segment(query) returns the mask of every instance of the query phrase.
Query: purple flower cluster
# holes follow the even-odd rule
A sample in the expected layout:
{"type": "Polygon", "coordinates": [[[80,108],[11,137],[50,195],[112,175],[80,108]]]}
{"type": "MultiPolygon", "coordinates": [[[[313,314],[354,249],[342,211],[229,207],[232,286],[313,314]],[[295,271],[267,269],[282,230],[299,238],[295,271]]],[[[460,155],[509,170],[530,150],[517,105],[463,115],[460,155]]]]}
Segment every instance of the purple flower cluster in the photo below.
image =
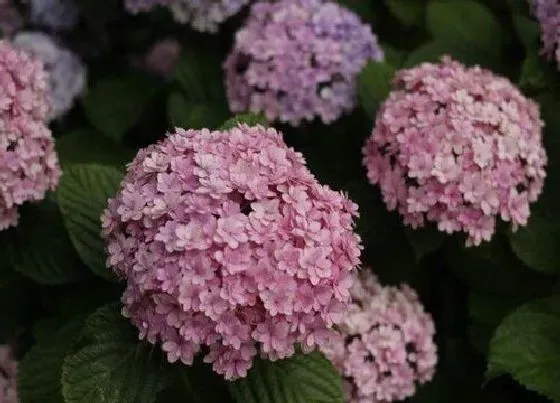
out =
{"type": "Polygon", "coordinates": [[[79,15],[79,10],[74,0],[26,0],[29,4],[29,16],[31,23],[47,27],[58,31],[67,30],[73,28],[78,21],[79,15]]]}
{"type": "Polygon", "coordinates": [[[219,25],[240,11],[250,0],[125,0],[125,6],[129,12],[135,14],[141,12],[149,11],[158,6],[164,6],[169,8],[172,13],[175,20],[180,23],[189,23],[194,29],[204,32],[217,32],[219,25]]]}
{"type": "Polygon", "coordinates": [[[236,35],[235,45],[224,65],[226,77],[226,86],[230,109],[235,112],[250,111],[265,114],[269,120],[277,120],[297,125],[303,120],[313,120],[317,115],[326,123],[334,121],[344,113],[354,108],[356,101],[356,83],[357,75],[369,60],[382,60],[384,56],[369,25],[362,24],[358,16],[337,4],[320,0],[288,0],[276,2],[259,2],[254,5],[245,26],[236,35]]]}
{"type": "Polygon", "coordinates": [[[529,203],[537,200],[543,186],[547,158],[542,142],[542,123],[537,105],[523,96],[510,81],[478,67],[469,68],[445,56],[439,64],[425,63],[417,67],[398,72],[394,80],[394,90],[380,108],[373,132],[363,148],[364,159],[370,183],[379,184],[385,202],[390,210],[398,209],[407,224],[416,227],[424,225],[426,219],[437,223],[439,229],[448,233],[463,231],[467,234],[467,245],[479,245],[482,240],[490,240],[495,230],[497,216],[511,223],[512,229],[526,225],[530,214],[529,203]]]}
{"type": "Polygon", "coordinates": [[[330,343],[320,348],[339,370],[344,378],[345,402],[350,403],[381,403],[407,399],[415,393],[417,383],[425,383],[433,378],[437,362],[437,348],[434,342],[435,327],[432,318],[424,309],[415,291],[406,285],[398,287],[382,287],[368,268],[361,271],[351,288],[352,304],[349,311],[340,325],[341,335],[332,339],[330,343]]]}
{"type": "Polygon", "coordinates": [[[37,201],[43,199],[46,191],[55,187],[61,174],[54,148],[52,135],[45,122],[49,107],[47,92],[46,75],[40,62],[32,58],[24,52],[14,48],[5,41],[0,41],[0,230],[17,224],[18,219],[17,206],[29,200],[37,201]]]}
{"type": "Polygon", "coordinates": [[[18,30],[22,27],[24,22],[23,18],[15,6],[14,0],[0,0],[0,33],[5,37],[10,37],[18,30]]]}
{"type": "Polygon", "coordinates": [[[143,65],[148,71],[170,79],[173,75],[182,50],[181,46],[177,40],[173,38],[166,38],[155,43],[149,50],[145,57],[143,65]]]}
{"type": "Polygon", "coordinates": [[[41,32],[20,32],[14,37],[13,42],[14,46],[24,50],[41,60],[49,78],[49,94],[51,102],[51,108],[48,117],[49,121],[58,118],[66,114],[72,107],[76,98],[81,95],[85,88],[87,81],[87,69],[78,56],[71,51],[62,47],[48,35],[41,32]]]}
{"type": "Polygon", "coordinates": [[[257,353],[272,360],[288,357],[294,353],[294,344],[299,343],[307,351],[325,342],[334,331],[331,326],[340,322],[347,308],[352,269],[360,262],[361,240],[353,231],[353,217],[357,216],[357,205],[341,194],[319,184],[306,167],[303,156],[287,146],[274,128],[239,126],[226,131],[192,130],[178,129],[161,142],[140,151],[132,163],[115,199],[111,199],[102,217],[103,234],[106,239],[108,258],[107,263],[118,275],[127,279],[127,288],[122,298],[125,314],[140,330],[140,337],[152,343],[161,342],[170,363],[179,360],[188,365],[204,344],[209,347],[205,361],[213,364],[214,370],[229,379],[244,377],[257,353]]]}
{"type": "Polygon", "coordinates": [[[17,394],[16,381],[18,365],[12,356],[12,351],[10,347],[6,345],[0,345],[0,403],[17,403],[19,402],[17,394]]]}
{"type": "Polygon", "coordinates": [[[541,26],[541,36],[543,44],[543,52],[550,58],[555,57],[560,68],[560,3],[556,0],[529,0],[531,1],[534,13],[541,26]]]}

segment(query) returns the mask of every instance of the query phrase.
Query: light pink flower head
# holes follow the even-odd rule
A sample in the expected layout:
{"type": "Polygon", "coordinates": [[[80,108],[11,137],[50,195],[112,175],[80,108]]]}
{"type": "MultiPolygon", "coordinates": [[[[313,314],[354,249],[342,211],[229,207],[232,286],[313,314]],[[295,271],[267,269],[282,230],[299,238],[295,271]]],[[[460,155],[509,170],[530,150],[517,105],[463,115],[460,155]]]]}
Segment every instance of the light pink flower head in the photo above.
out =
{"type": "Polygon", "coordinates": [[[415,291],[406,285],[386,287],[381,286],[369,269],[363,269],[356,278],[351,289],[352,303],[350,309],[339,326],[342,333],[320,348],[340,371],[344,378],[345,402],[350,403],[382,403],[406,399],[415,393],[417,383],[421,384],[431,380],[435,372],[437,361],[437,347],[434,341],[435,328],[432,318],[424,309],[415,291]]]}
{"type": "Polygon", "coordinates": [[[541,32],[541,37],[543,46],[542,51],[545,54],[551,59],[555,58],[560,68],[560,2],[557,0],[530,0],[530,3],[533,9],[534,14],[540,24],[541,32]]]}
{"type": "Polygon", "coordinates": [[[17,224],[18,219],[17,206],[27,201],[38,201],[43,199],[47,190],[52,190],[57,184],[61,174],[54,148],[54,143],[51,132],[45,122],[49,108],[47,80],[41,62],[33,58],[23,51],[17,50],[5,41],[0,41],[0,230],[17,224]]]}
{"type": "Polygon", "coordinates": [[[426,220],[436,222],[440,230],[449,233],[461,231],[467,233],[467,245],[477,245],[492,238],[495,230],[497,216],[510,223],[514,231],[520,226],[526,225],[530,214],[529,203],[536,201],[542,190],[547,158],[542,142],[543,123],[536,103],[528,99],[508,80],[479,67],[469,68],[444,56],[440,64],[424,63],[417,67],[399,71],[394,80],[394,90],[379,110],[373,132],[363,148],[364,161],[371,184],[379,184],[386,204],[390,210],[397,209],[404,218],[405,222],[413,227],[423,226],[426,220]]]}
{"type": "Polygon", "coordinates": [[[18,403],[17,391],[16,386],[16,381],[18,365],[12,355],[11,347],[4,345],[0,345],[0,403],[18,403]]]}
{"type": "Polygon", "coordinates": [[[343,195],[319,184],[306,167],[303,156],[287,146],[274,128],[240,125],[229,130],[219,131],[177,129],[161,142],[140,151],[132,163],[115,199],[110,200],[102,218],[104,235],[107,243],[108,263],[119,276],[126,278],[127,288],[122,298],[125,313],[140,330],[140,337],[152,343],[160,342],[169,360],[191,364],[194,356],[205,345],[210,349],[204,360],[227,379],[244,378],[257,352],[271,360],[288,357],[294,353],[294,345],[299,342],[304,350],[310,350],[327,339],[349,301],[350,276],[354,267],[360,263],[360,238],[353,232],[353,219],[357,214],[357,206],[343,195]]]}

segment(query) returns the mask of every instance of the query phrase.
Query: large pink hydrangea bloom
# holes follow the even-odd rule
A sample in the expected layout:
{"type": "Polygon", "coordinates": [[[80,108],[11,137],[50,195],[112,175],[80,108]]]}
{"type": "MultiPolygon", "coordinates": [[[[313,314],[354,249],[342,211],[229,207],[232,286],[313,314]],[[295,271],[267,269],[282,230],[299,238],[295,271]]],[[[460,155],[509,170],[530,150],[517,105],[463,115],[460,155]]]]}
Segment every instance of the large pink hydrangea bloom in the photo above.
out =
{"type": "Polygon", "coordinates": [[[17,224],[18,219],[17,206],[27,201],[37,201],[43,199],[47,190],[52,190],[57,184],[61,174],[54,148],[52,135],[45,122],[49,108],[47,93],[48,87],[46,76],[40,61],[32,58],[25,52],[15,49],[5,41],[0,41],[0,230],[17,224]]]}
{"type": "Polygon", "coordinates": [[[405,284],[399,287],[382,287],[369,269],[363,269],[351,287],[352,304],[349,311],[340,325],[341,334],[320,348],[340,371],[344,378],[345,402],[350,403],[381,403],[407,399],[415,393],[417,383],[424,383],[432,379],[435,372],[437,361],[437,347],[434,342],[435,328],[432,318],[424,309],[415,291],[405,284]]]}
{"type": "Polygon", "coordinates": [[[107,242],[108,263],[118,275],[127,279],[123,312],[140,330],[140,337],[152,343],[161,342],[170,362],[192,363],[194,355],[205,345],[209,348],[204,360],[213,364],[214,370],[229,380],[245,376],[257,352],[271,360],[284,358],[294,354],[294,344],[300,343],[305,351],[320,345],[333,333],[332,326],[340,321],[347,307],[353,267],[359,264],[360,239],[353,231],[353,217],[357,216],[357,206],[343,195],[319,184],[306,167],[303,156],[287,146],[274,128],[240,126],[224,131],[178,129],[161,142],[140,151],[132,163],[115,199],[110,200],[102,218],[103,232],[107,242]]]}
{"type": "Polygon", "coordinates": [[[18,399],[16,385],[16,381],[18,365],[12,355],[11,347],[4,345],[0,345],[0,403],[18,403],[18,399]]]}
{"type": "Polygon", "coordinates": [[[450,233],[463,230],[467,235],[467,245],[478,245],[484,240],[490,240],[495,230],[497,216],[511,223],[512,229],[526,225],[530,214],[529,203],[536,201],[542,190],[547,159],[542,142],[542,123],[537,105],[526,97],[508,80],[478,67],[469,68],[444,56],[440,64],[425,63],[417,67],[399,71],[394,80],[394,90],[379,110],[373,132],[363,148],[364,160],[370,182],[379,184],[385,203],[390,210],[398,209],[407,224],[416,227],[424,225],[426,219],[437,223],[439,230],[450,233]]]}

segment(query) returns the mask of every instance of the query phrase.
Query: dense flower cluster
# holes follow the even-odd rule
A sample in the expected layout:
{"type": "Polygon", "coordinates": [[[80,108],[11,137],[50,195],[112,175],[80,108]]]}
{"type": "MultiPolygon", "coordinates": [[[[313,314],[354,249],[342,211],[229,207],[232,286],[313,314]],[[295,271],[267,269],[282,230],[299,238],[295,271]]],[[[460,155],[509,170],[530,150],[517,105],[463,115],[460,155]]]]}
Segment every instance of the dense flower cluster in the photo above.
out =
{"type": "Polygon", "coordinates": [[[6,37],[10,37],[18,30],[23,26],[23,19],[21,15],[17,9],[14,4],[14,0],[0,0],[0,34],[6,37]]]}
{"type": "Polygon", "coordinates": [[[48,35],[41,32],[21,32],[14,37],[13,42],[15,46],[24,50],[41,60],[49,78],[49,94],[51,102],[51,108],[48,116],[49,120],[62,116],[71,109],[75,100],[84,90],[87,80],[87,72],[86,67],[82,62],[79,57],[69,50],[62,47],[58,44],[48,35]]]}
{"type": "Polygon", "coordinates": [[[356,102],[356,76],[369,60],[382,60],[384,56],[369,25],[362,24],[358,16],[337,4],[320,0],[294,0],[276,2],[261,2],[254,5],[245,26],[237,33],[234,47],[224,64],[227,92],[230,108],[234,112],[250,111],[264,113],[269,120],[278,120],[297,125],[303,120],[312,120],[318,115],[326,124],[333,121],[354,107],[356,102]]]}
{"type": "Polygon", "coordinates": [[[135,14],[140,12],[149,11],[155,7],[160,6],[168,7],[172,13],[175,20],[180,23],[190,23],[194,29],[205,32],[217,32],[219,25],[240,11],[250,0],[125,0],[125,5],[128,11],[135,14]]]}
{"type": "Polygon", "coordinates": [[[188,130],[178,129],[161,142],[140,151],[130,166],[116,198],[111,199],[102,217],[103,232],[107,242],[108,263],[118,275],[127,278],[127,288],[123,296],[124,312],[140,330],[140,336],[152,343],[161,342],[170,362],[180,360],[189,365],[203,344],[210,347],[204,361],[212,363],[215,371],[231,379],[245,376],[257,352],[270,359],[284,358],[294,354],[294,344],[300,343],[305,351],[320,345],[331,335],[333,325],[339,322],[347,307],[352,269],[359,263],[360,239],[353,231],[353,217],[357,215],[357,206],[343,195],[319,184],[306,167],[303,155],[286,146],[276,129],[242,125],[226,131],[188,130]]]}
{"type": "Polygon", "coordinates": [[[380,185],[384,200],[390,210],[397,209],[404,217],[406,223],[414,227],[422,226],[426,220],[435,221],[441,231],[449,232],[464,231],[467,235],[467,245],[478,245],[483,240],[490,240],[495,230],[497,216],[511,223],[513,230],[527,223],[530,213],[529,204],[537,199],[542,190],[547,159],[542,143],[542,123],[537,105],[523,96],[511,82],[479,67],[469,68],[444,56],[440,64],[425,63],[415,68],[399,71],[394,80],[394,90],[380,108],[372,135],[363,147],[364,159],[370,181],[380,185]]]}
{"type": "Polygon", "coordinates": [[[26,52],[15,49],[5,41],[0,41],[0,230],[16,224],[18,220],[17,206],[27,201],[43,199],[46,191],[55,187],[60,176],[60,170],[55,152],[52,135],[45,123],[46,116],[49,110],[46,77],[40,61],[32,59],[26,52]]]}
{"type": "Polygon", "coordinates": [[[10,347],[6,345],[0,345],[0,403],[18,403],[16,384],[16,379],[18,366],[16,361],[12,358],[12,351],[10,347]]]}
{"type": "Polygon", "coordinates": [[[178,41],[173,38],[167,38],[155,43],[149,50],[145,58],[144,65],[147,70],[153,73],[169,78],[173,75],[178,60],[181,53],[181,46],[178,41]]]}
{"type": "Polygon", "coordinates": [[[34,24],[44,26],[58,31],[67,30],[73,28],[78,21],[79,15],[78,8],[74,0],[26,0],[29,4],[29,15],[30,21],[34,24]]]}
{"type": "Polygon", "coordinates": [[[432,318],[424,309],[415,291],[406,285],[398,287],[382,287],[368,268],[361,271],[351,288],[352,304],[340,327],[341,335],[332,339],[330,344],[321,347],[326,355],[340,371],[344,378],[345,402],[350,403],[381,403],[402,400],[415,394],[416,383],[425,383],[433,378],[437,362],[437,348],[434,342],[435,327],[432,318]]]}
{"type": "Polygon", "coordinates": [[[541,36],[543,44],[543,52],[550,57],[555,57],[560,67],[560,3],[556,0],[530,0],[532,3],[534,13],[540,24],[541,28],[541,36]]]}

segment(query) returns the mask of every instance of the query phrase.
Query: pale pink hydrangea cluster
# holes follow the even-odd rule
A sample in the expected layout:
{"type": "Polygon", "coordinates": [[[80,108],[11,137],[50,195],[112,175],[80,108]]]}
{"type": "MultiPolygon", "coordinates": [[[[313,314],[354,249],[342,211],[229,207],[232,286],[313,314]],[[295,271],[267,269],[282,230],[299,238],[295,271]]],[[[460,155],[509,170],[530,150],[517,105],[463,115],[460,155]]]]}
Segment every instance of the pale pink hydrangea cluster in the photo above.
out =
{"type": "Polygon", "coordinates": [[[560,67],[560,2],[557,0],[530,0],[532,5],[534,14],[539,22],[541,29],[541,37],[543,44],[543,52],[550,58],[556,57],[555,58],[560,67]]]}
{"type": "Polygon", "coordinates": [[[14,360],[11,347],[6,345],[0,345],[0,403],[17,403],[19,402],[17,394],[16,381],[18,366],[17,361],[14,360]]]}
{"type": "Polygon", "coordinates": [[[46,191],[55,189],[61,174],[51,132],[45,122],[49,109],[47,78],[40,61],[31,58],[27,53],[15,49],[5,41],[0,41],[0,230],[16,225],[18,220],[17,206],[27,201],[38,201],[43,199],[46,191]]]}
{"type": "Polygon", "coordinates": [[[265,114],[269,120],[277,120],[297,126],[303,120],[310,121],[318,117],[325,123],[330,123],[355,107],[357,95],[357,75],[369,60],[381,61],[385,57],[370,26],[362,23],[356,14],[332,2],[317,0],[285,0],[276,2],[261,1],[253,5],[245,26],[236,35],[235,44],[224,65],[227,93],[230,109],[234,112],[248,111],[265,114]]]}
{"type": "Polygon", "coordinates": [[[425,63],[415,68],[402,70],[396,74],[393,91],[378,111],[374,131],[362,149],[370,183],[379,184],[385,203],[390,210],[397,209],[404,217],[405,222],[415,228],[424,225],[426,219],[437,223],[439,230],[449,233],[464,231],[467,235],[467,245],[479,245],[483,240],[488,241],[494,235],[497,215],[511,224],[512,231],[527,224],[530,213],[529,204],[536,201],[542,190],[547,158],[542,142],[542,123],[537,105],[526,97],[508,80],[478,67],[469,68],[445,56],[439,64],[425,63]]]}
{"type": "Polygon", "coordinates": [[[434,341],[435,327],[432,318],[424,309],[415,291],[407,285],[383,287],[369,269],[364,269],[357,275],[350,291],[352,299],[351,307],[339,326],[341,334],[320,348],[342,374],[346,403],[382,403],[406,399],[415,393],[416,385],[429,381],[434,377],[437,361],[437,347],[434,341]]]}
{"type": "Polygon", "coordinates": [[[227,131],[191,130],[178,129],[161,142],[140,151],[132,163],[115,199],[111,199],[102,217],[103,233],[107,243],[108,264],[120,276],[127,279],[123,312],[140,330],[140,337],[152,343],[161,342],[170,362],[192,363],[194,355],[205,345],[205,361],[213,364],[214,370],[229,379],[244,377],[257,354],[272,360],[291,356],[298,342],[306,352],[323,343],[334,333],[333,326],[341,320],[347,308],[353,268],[360,263],[361,242],[353,229],[353,217],[357,217],[357,206],[342,194],[320,184],[306,167],[303,156],[287,146],[274,128],[240,125],[227,131]]]}

